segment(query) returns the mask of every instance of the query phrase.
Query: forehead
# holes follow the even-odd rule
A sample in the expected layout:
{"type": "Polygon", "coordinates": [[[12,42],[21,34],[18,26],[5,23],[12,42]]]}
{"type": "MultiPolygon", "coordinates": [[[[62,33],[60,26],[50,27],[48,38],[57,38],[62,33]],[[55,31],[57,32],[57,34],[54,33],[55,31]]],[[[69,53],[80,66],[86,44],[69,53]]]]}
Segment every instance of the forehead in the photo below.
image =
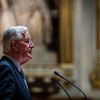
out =
{"type": "Polygon", "coordinates": [[[31,38],[29,33],[28,32],[20,34],[24,37],[22,38],[31,38]]]}

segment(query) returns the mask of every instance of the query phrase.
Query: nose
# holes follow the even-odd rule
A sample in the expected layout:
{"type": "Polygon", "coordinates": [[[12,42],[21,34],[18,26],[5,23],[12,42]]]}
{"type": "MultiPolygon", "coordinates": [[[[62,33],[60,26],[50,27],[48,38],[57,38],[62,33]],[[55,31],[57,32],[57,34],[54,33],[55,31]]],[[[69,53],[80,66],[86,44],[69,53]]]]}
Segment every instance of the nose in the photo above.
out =
{"type": "Polygon", "coordinates": [[[30,47],[33,48],[35,47],[35,44],[31,41],[30,43],[30,47]]]}

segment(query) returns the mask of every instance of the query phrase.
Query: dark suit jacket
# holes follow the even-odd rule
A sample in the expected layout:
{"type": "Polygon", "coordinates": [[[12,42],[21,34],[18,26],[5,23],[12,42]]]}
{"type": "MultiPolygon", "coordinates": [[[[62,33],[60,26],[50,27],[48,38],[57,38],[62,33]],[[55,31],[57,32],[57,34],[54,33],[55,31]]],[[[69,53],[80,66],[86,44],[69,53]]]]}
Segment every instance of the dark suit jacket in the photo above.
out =
{"type": "Polygon", "coordinates": [[[16,66],[10,59],[5,56],[4,55],[0,61],[0,100],[32,100],[31,96],[30,95],[29,91],[24,82],[24,81],[20,75],[20,74],[16,66]]]}

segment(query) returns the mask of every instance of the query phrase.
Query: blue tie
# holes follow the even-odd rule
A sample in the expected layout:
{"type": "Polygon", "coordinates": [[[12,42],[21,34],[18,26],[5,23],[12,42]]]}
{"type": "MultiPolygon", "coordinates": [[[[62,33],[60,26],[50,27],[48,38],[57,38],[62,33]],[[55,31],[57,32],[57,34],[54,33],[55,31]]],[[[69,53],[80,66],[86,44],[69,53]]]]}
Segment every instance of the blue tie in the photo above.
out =
{"type": "Polygon", "coordinates": [[[25,78],[24,75],[22,68],[20,71],[20,75],[21,75],[23,79],[25,78]]]}
{"type": "Polygon", "coordinates": [[[27,88],[28,88],[28,87],[24,74],[23,70],[21,68],[20,73],[21,77],[22,77],[27,88]]]}

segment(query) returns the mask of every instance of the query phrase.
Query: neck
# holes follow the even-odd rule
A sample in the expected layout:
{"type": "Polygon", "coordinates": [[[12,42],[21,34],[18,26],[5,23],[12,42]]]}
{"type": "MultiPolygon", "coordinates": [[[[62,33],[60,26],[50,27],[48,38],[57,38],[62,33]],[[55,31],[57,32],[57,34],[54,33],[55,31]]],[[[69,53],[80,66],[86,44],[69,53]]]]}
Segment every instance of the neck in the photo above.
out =
{"type": "Polygon", "coordinates": [[[22,62],[19,58],[17,54],[7,53],[6,55],[11,57],[15,59],[21,66],[22,62]]]}
{"type": "Polygon", "coordinates": [[[21,65],[27,62],[29,60],[25,59],[22,59],[16,52],[15,54],[11,53],[8,53],[4,55],[7,55],[13,58],[21,65]]]}

